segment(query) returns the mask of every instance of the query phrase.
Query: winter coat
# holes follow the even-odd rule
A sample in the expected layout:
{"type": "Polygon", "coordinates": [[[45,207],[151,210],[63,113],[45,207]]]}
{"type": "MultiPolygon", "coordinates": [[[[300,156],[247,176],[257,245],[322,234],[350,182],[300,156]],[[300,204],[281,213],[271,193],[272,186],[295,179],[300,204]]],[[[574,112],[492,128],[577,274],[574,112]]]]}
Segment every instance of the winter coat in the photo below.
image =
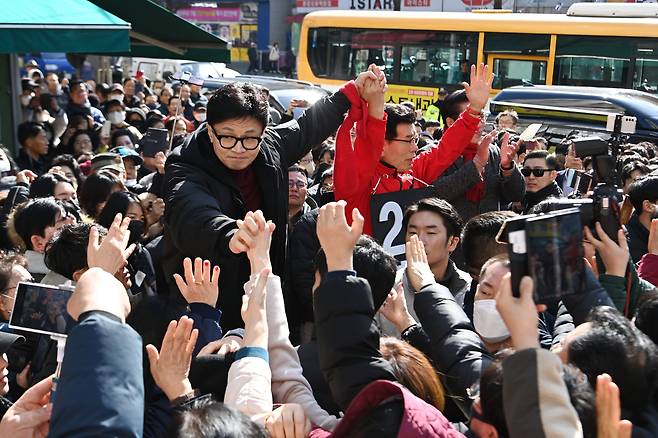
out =
{"type": "MultiPolygon", "coordinates": [[[[221,327],[228,329],[243,326],[240,314],[242,287],[249,277],[250,265],[245,254],[233,254],[229,248],[229,242],[237,229],[236,220],[244,218],[248,210],[231,173],[215,155],[208,135],[207,126],[203,125],[189,136],[184,144],[174,150],[167,160],[165,171],[164,198],[166,203],[165,216],[164,251],[162,264],[165,277],[170,283],[175,272],[182,273],[182,262],[185,257],[200,257],[220,266],[222,275],[218,305],[222,312],[221,327]]],[[[313,145],[323,142],[338,126],[350,104],[342,90],[317,102],[298,119],[287,124],[265,129],[259,153],[252,165],[261,193],[261,208],[267,220],[272,220],[276,227],[272,240],[271,253],[273,272],[280,276],[284,274],[288,212],[287,168],[308,153],[313,145]]],[[[343,89],[351,89],[356,93],[356,86],[351,81],[343,89]]],[[[178,291],[174,285],[170,290],[178,291]]]]}
{"type": "Polygon", "coordinates": [[[641,260],[642,256],[648,252],[648,246],[649,230],[641,223],[637,214],[634,214],[626,225],[626,227],[628,234],[628,241],[629,249],[633,262],[637,263],[641,260]]]}

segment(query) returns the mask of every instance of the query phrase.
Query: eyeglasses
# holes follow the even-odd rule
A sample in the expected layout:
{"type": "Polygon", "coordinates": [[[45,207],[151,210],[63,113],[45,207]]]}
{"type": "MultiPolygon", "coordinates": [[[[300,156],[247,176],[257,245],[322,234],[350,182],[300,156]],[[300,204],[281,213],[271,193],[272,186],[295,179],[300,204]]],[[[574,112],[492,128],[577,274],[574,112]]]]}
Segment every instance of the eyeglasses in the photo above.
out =
{"type": "Polygon", "coordinates": [[[289,179],[288,185],[289,189],[291,189],[295,187],[298,189],[302,189],[306,187],[307,187],[307,183],[306,183],[302,181],[290,181],[289,179]]]}
{"type": "Polygon", "coordinates": [[[300,160],[299,163],[304,164],[308,164],[312,162],[314,160],[311,158],[307,158],[300,160]]]}
{"type": "Polygon", "coordinates": [[[239,141],[243,148],[249,151],[257,149],[260,144],[262,140],[262,137],[237,137],[225,135],[221,135],[217,134],[213,126],[209,125],[214,135],[217,139],[221,147],[225,149],[233,149],[239,141]]]}
{"type": "Polygon", "coordinates": [[[533,169],[529,168],[523,168],[522,167],[521,172],[523,176],[528,177],[532,174],[536,177],[540,177],[544,176],[544,173],[548,171],[549,172],[554,170],[555,169],[551,169],[535,168],[533,169]]]}
{"type": "Polygon", "coordinates": [[[419,141],[419,137],[417,136],[416,136],[411,139],[407,139],[391,138],[386,138],[386,140],[393,141],[397,141],[409,143],[417,145],[419,141]]]}

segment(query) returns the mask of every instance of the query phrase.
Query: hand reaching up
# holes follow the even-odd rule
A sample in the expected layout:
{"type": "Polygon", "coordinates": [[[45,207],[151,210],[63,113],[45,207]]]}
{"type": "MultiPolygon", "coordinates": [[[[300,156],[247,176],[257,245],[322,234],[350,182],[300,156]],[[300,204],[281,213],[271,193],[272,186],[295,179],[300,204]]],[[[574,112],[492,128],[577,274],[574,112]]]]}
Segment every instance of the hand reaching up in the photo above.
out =
{"type": "Polygon", "coordinates": [[[237,230],[236,232],[232,237],[229,243],[229,248],[233,253],[237,254],[248,251],[253,248],[256,243],[255,241],[259,232],[258,218],[263,216],[259,209],[255,212],[248,212],[245,216],[244,220],[236,220],[237,230]]]}
{"type": "Polygon", "coordinates": [[[154,346],[150,344],[146,346],[152,376],[160,389],[166,394],[170,401],[190,393],[193,389],[188,378],[192,356],[198,335],[198,330],[193,328],[193,320],[184,315],[178,322],[171,321],[165,334],[160,351],[154,346]]]}
{"type": "Polygon", "coordinates": [[[632,433],[632,423],[627,420],[621,420],[621,413],[619,389],[608,374],[602,374],[597,377],[596,388],[597,435],[598,438],[630,438],[632,433]]]}
{"type": "Polygon", "coordinates": [[[127,292],[125,288],[112,274],[99,268],[90,268],[81,276],[76,285],[76,287],[67,304],[67,310],[71,317],[77,321],[80,315],[86,312],[94,310],[104,311],[114,315],[124,321],[131,310],[127,292]]]}
{"type": "Polygon", "coordinates": [[[491,87],[493,80],[493,73],[489,71],[488,65],[481,63],[476,67],[475,65],[471,65],[470,84],[466,82],[462,83],[469,101],[471,109],[476,112],[482,111],[486,105],[490,95],[491,87]]]}
{"type": "Polygon", "coordinates": [[[52,407],[49,403],[52,389],[52,377],[47,377],[29,389],[7,410],[0,423],[0,436],[4,437],[21,438],[45,438],[48,434],[52,407]]]}
{"type": "Polygon", "coordinates": [[[621,277],[625,276],[630,256],[628,245],[623,229],[619,228],[617,237],[618,243],[609,237],[598,222],[594,225],[598,235],[598,239],[594,237],[589,228],[585,227],[584,233],[585,237],[596,249],[606,269],[606,273],[610,275],[621,277]]]}
{"type": "Polygon", "coordinates": [[[506,132],[503,137],[500,148],[500,155],[501,153],[500,164],[501,168],[506,169],[510,169],[517,154],[518,149],[520,145],[520,141],[512,145],[509,141],[509,133],[506,132]]]}
{"type": "Polygon", "coordinates": [[[394,325],[399,332],[402,332],[411,326],[417,324],[409,312],[406,301],[405,294],[402,282],[398,282],[394,287],[385,301],[378,311],[394,325]]]}
{"type": "Polygon", "coordinates": [[[476,154],[474,161],[479,168],[481,173],[488,162],[489,158],[489,147],[493,142],[497,135],[497,131],[493,130],[488,134],[486,136],[482,137],[477,147],[476,154]]]}
{"type": "Polygon", "coordinates": [[[183,263],[184,269],[185,280],[178,274],[174,274],[174,278],[181,293],[189,304],[196,303],[204,303],[212,307],[216,306],[219,292],[218,287],[218,282],[220,271],[219,265],[211,269],[210,261],[206,260],[204,261],[200,258],[196,258],[194,262],[194,273],[193,271],[191,258],[185,258],[183,263]]]}
{"type": "Polygon", "coordinates": [[[252,275],[256,275],[266,268],[271,269],[270,250],[272,235],[275,229],[275,224],[270,221],[266,221],[262,212],[258,209],[250,218],[257,224],[257,230],[251,234],[252,240],[252,245],[247,251],[247,255],[250,261],[252,275]]]}
{"type": "Polygon", "coordinates": [[[514,348],[518,351],[525,349],[536,348],[540,347],[539,342],[537,322],[537,312],[545,310],[546,306],[542,305],[536,307],[533,297],[533,279],[527,276],[522,278],[520,285],[520,297],[517,298],[512,295],[511,284],[511,273],[507,273],[502,279],[496,299],[496,307],[507,327],[510,333],[514,348]]]}
{"type": "Polygon", "coordinates": [[[250,292],[242,296],[243,302],[241,312],[245,327],[244,336],[242,345],[246,347],[259,347],[267,349],[268,341],[268,328],[266,316],[266,288],[267,280],[271,270],[266,268],[261,271],[250,292]]]}
{"type": "Polygon", "coordinates": [[[436,283],[436,281],[428,263],[426,254],[423,242],[419,240],[416,235],[412,235],[409,241],[405,244],[407,266],[406,270],[409,281],[416,294],[424,287],[436,283]]]}
{"type": "Polygon", "coordinates": [[[352,212],[352,226],[348,226],[345,215],[345,210],[346,202],[342,200],[341,201],[328,203],[321,208],[318,218],[317,229],[317,234],[327,259],[327,265],[328,271],[353,270],[352,259],[354,248],[363,231],[364,219],[360,212],[356,208],[352,212]]]}
{"type": "Polygon", "coordinates": [[[135,244],[128,246],[130,235],[128,228],[130,221],[130,217],[123,218],[119,212],[115,217],[113,222],[107,234],[100,244],[98,230],[94,225],[90,229],[89,240],[87,250],[87,263],[89,268],[98,267],[113,275],[118,272],[127,264],[127,260],[135,249],[135,244]]]}

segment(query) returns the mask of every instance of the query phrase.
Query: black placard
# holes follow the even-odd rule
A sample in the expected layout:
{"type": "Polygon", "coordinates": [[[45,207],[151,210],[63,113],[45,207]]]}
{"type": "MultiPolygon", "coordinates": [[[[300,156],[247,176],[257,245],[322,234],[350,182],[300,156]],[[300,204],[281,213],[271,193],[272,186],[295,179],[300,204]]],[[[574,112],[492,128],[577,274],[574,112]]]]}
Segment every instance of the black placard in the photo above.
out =
{"type": "Polygon", "coordinates": [[[403,227],[403,218],[406,208],[419,200],[435,196],[433,186],[420,189],[415,189],[372,195],[370,201],[373,236],[384,248],[388,253],[400,261],[405,260],[405,235],[403,227]]]}

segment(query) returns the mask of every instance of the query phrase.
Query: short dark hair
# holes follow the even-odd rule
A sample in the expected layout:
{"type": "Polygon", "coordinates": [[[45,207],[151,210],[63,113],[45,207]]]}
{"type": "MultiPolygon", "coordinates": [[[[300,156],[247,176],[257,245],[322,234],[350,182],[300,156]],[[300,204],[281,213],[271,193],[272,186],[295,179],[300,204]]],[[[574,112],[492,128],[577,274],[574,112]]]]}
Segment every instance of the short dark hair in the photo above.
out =
{"type": "Polygon", "coordinates": [[[298,172],[304,174],[308,180],[309,176],[308,173],[306,169],[298,165],[294,165],[288,168],[288,172],[298,172]]]}
{"type": "Polygon", "coordinates": [[[66,214],[64,209],[60,203],[52,198],[39,198],[35,199],[31,199],[17,206],[10,215],[7,227],[14,244],[22,248],[29,250],[33,249],[31,237],[35,235],[46,237],[44,232],[47,227],[54,227],[58,219],[66,214]]]}
{"type": "Polygon", "coordinates": [[[92,150],[95,150],[97,148],[99,139],[97,134],[93,131],[89,130],[76,130],[69,140],[67,145],[66,152],[72,155],[76,154],[75,153],[75,148],[74,144],[78,136],[83,135],[87,135],[92,143],[92,150]]]}
{"type": "Polygon", "coordinates": [[[481,268],[488,259],[498,254],[506,252],[506,245],[496,242],[496,237],[501,227],[506,220],[517,215],[510,211],[494,211],[478,215],[470,219],[463,228],[461,243],[465,261],[469,274],[478,275],[481,268]]]}
{"type": "Polygon", "coordinates": [[[120,212],[124,217],[130,204],[135,203],[139,204],[141,209],[141,204],[138,197],[130,192],[122,191],[118,191],[113,193],[109,196],[103,209],[100,213],[97,219],[97,223],[109,229],[116,215],[120,212]]]}
{"type": "Polygon", "coordinates": [[[401,104],[385,104],[385,112],[387,115],[387,119],[385,136],[389,139],[397,137],[397,128],[399,124],[415,124],[416,119],[415,111],[408,106],[401,104]]]}
{"type": "Polygon", "coordinates": [[[47,173],[36,178],[30,185],[29,194],[30,198],[42,198],[54,196],[55,187],[61,182],[67,183],[73,185],[69,179],[59,174],[51,173],[47,173]]]}
{"type": "Polygon", "coordinates": [[[441,116],[443,120],[444,124],[447,124],[447,118],[450,118],[456,121],[460,114],[460,109],[461,105],[465,103],[470,103],[464,89],[460,89],[452,92],[443,100],[441,111],[441,116]]]}
{"type": "Polygon", "coordinates": [[[122,183],[118,176],[107,170],[101,170],[89,176],[80,188],[79,203],[81,207],[90,217],[95,218],[99,212],[97,212],[97,208],[100,203],[106,202],[111,194],[114,187],[118,185],[124,188],[122,183]]]}
{"type": "Polygon", "coordinates": [[[19,143],[24,147],[27,140],[38,136],[41,132],[45,130],[42,124],[34,122],[24,122],[18,125],[17,134],[19,143]]]}
{"type": "Polygon", "coordinates": [[[27,269],[27,262],[26,258],[22,255],[18,253],[11,251],[2,251],[0,254],[0,291],[6,290],[11,278],[14,265],[19,265],[26,269],[27,269]]]}
{"type": "Polygon", "coordinates": [[[569,342],[567,354],[569,362],[578,367],[588,378],[590,385],[596,386],[597,376],[605,373],[610,375],[619,388],[622,410],[627,410],[634,414],[643,412],[652,399],[658,382],[658,347],[617,310],[609,307],[597,307],[592,310],[588,319],[591,324],[590,330],[569,342]]]}
{"type": "Polygon", "coordinates": [[[213,124],[232,119],[238,119],[248,117],[253,117],[262,125],[263,129],[267,126],[269,115],[268,101],[263,92],[262,88],[249,83],[230,83],[221,88],[214,93],[210,99],[207,106],[207,117],[208,123],[213,124]]]}
{"type": "Polygon", "coordinates": [[[629,188],[628,194],[628,198],[638,214],[642,211],[642,205],[645,200],[652,202],[656,202],[658,199],[658,175],[648,175],[637,179],[633,182],[629,188]]]}
{"type": "Polygon", "coordinates": [[[658,292],[655,288],[653,292],[644,293],[641,297],[639,301],[634,322],[635,326],[650,338],[654,343],[658,344],[658,292]]]}
{"type": "Polygon", "coordinates": [[[204,437],[211,438],[229,437],[234,438],[265,438],[269,436],[263,427],[253,421],[240,411],[215,400],[208,396],[204,396],[193,400],[186,408],[175,413],[171,422],[166,437],[171,438],[204,437]]]}
{"type": "Polygon", "coordinates": [[[541,159],[545,160],[548,169],[557,170],[557,160],[555,155],[550,153],[546,150],[534,150],[527,153],[524,160],[524,164],[528,159],[541,159]]]}
{"type": "MultiPolygon", "coordinates": [[[[359,239],[355,247],[353,254],[353,265],[356,272],[357,276],[363,278],[368,281],[372,293],[375,313],[386,299],[394,285],[395,281],[397,266],[396,260],[391,256],[373,239],[366,235],[362,235],[359,239]]],[[[326,257],[323,250],[321,248],[315,258],[315,267],[319,272],[321,277],[324,278],[328,272],[326,257]]]]}
{"type": "Polygon", "coordinates": [[[111,108],[116,106],[121,108],[121,110],[125,110],[125,105],[122,101],[114,99],[112,99],[105,102],[105,104],[104,109],[106,114],[109,113],[111,108]]]}
{"type": "Polygon", "coordinates": [[[122,128],[118,129],[117,129],[111,134],[110,141],[111,148],[116,147],[116,141],[119,137],[124,136],[128,136],[132,142],[133,146],[136,146],[137,142],[136,138],[135,137],[132,132],[128,129],[122,128]]]}
{"type": "Polygon", "coordinates": [[[621,182],[625,184],[626,180],[631,178],[633,172],[640,171],[642,175],[646,175],[651,172],[650,168],[645,164],[639,161],[636,161],[625,164],[622,168],[621,173],[621,182]]]}
{"type": "Polygon", "coordinates": [[[403,222],[403,226],[406,231],[411,216],[419,212],[425,211],[437,214],[441,217],[443,224],[446,229],[448,237],[460,237],[463,226],[463,222],[459,214],[449,202],[439,198],[426,198],[408,207],[404,215],[403,222]]]}
{"type": "Polygon", "coordinates": [[[96,226],[100,236],[105,236],[107,232],[103,227],[88,223],[79,223],[77,224],[67,225],[57,232],[46,248],[45,253],[45,263],[48,269],[57,273],[73,281],[73,274],[77,271],[88,268],[87,255],[87,249],[91,227],[96,226]]]}
{"type": "Polygon", "coordinates": [[[72,171],[80,187],[84,179],[80,166],[77,160],[70,154],[63,154],[57,156],[52,159],[50,168],[57,166],[64,166],[69,167],[72,171]]]}

